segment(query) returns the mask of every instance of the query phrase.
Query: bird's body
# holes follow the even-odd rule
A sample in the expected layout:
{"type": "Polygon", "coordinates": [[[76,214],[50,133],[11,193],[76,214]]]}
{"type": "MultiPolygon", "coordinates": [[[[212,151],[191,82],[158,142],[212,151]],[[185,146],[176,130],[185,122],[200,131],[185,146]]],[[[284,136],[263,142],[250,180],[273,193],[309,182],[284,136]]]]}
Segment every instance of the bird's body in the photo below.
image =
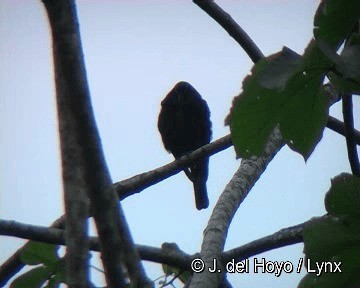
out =
{"type": "MultiPolygon", "coordinates": [[[[207,103],[195,89],[188,83],[183,81],[176,84],[174,88],[170,91],[161,103],[161,109],[158,121],[158,127],[165,148],[177,158],[195,150],[209,143],[211,138],[211,131],[210,112],[207,103]]],[[[209,203],[207,194],[206,183],[208,176],[208,168],[209,158],[207,157],[191,165],[190,171],[187,175],[194,185],[196,206],[198,210],[207,208],[209,203]]]]}

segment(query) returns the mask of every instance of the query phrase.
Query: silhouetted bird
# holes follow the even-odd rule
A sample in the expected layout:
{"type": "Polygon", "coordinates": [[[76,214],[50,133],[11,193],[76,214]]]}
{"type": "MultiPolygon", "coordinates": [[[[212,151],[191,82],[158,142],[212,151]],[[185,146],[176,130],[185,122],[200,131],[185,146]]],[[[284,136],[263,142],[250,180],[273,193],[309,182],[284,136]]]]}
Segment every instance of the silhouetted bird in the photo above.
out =
{"type": "MultiPolygon", "coordinates": [[[[207,103],[195,89],[195,88],[188,83],[183,81],[176,84],[174,88],[170,91],[161,103],[161,109],[158,120],[158,128],[161,135],[163,143],[167,151],[173,154],[176,159],[201,147],[210,142],[211,136],[211,131],[210,112],[207,103]]],[[[207,157],[189,166],[190,169],[184,170],[189,179],[193,182],[195,195],[196,206],[198,210],[207,208],[209,204],[207,193],[206,182],[208,178],[208,170],[209,158],[207,157]]]]}

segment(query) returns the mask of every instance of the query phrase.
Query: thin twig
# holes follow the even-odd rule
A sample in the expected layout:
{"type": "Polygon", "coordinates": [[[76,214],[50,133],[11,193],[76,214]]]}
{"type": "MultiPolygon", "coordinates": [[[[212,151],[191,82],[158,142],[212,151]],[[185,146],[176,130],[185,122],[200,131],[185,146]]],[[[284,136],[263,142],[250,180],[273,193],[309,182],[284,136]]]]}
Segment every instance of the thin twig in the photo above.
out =
{"type": "Polygon", "coordinates": [[[307,222],[290,227],[279,230],[279,231],[265,237],[255,240],[244,245],[240,247],[232,249],[224,253],[223,258],[224,262],[228,262],[233,259],[236,261],[241,261],[264,252],[279,248],[286,246],[292,245],[303,242],[303,230],[306,223],[307,222]]]}
{"type": "Polygon", "coordinates": [[[188,167],[192,163],[202,158],[215,154],[232,146],[231,135],[227,135],[188,154],[170,163],[147,172],[139,174],[125,180],[118,182],[114,184],[115,190],[119,194],[119,199],[121,200],[136,193],[138,193],[151,186],[165,179],[182,171],[182,169],[188,167]]]}
{"type": "MultiPolygon", "coordinates": [[[[183,168],[187,167],[192,163],[202,158],[213,155],[232,146],[231,135],[229,134],[218,139],[170,163],[152,170],[139,174],[127,179],[118,182],[114,184],[115,190],[117,191],[120,201],[134,194],[139,193],[145,189],[165,179],[182,171],[183,168]]],[[[344,136],[345,136],[345,132],[344,123],[329,115],[326,127],[344,136]]],[[[357,145],[360,145],[360,133],[358,130],[354,130],[354,135],[357,145]]]]}
{"type": "MultiPolygon", "coordinates": [[[[330,129],[345,137],[346,137],[345,128],[345,126],[343,122],[329,115],[328,120],[326,127],[330,129]]],[[[353,132],[354,140],[356,145],[360,145],[360,131],[354,129],[353,132]]]]}
{"type": "Polygon", "coordinates": [[[346,141],[348,154],[348,158],[350,163],[351,169],[353,174],[360,177],[360,165],[357,150],[354,132],[353,106],[352,99],[352,94],[343,94],[342,97],[342,109],[344,121],[345,129],[346,141]]]}
{"type": "Polygon", "coordinates": [[[197,5],[204,11],[212,18],[224,28],[224,30],[228,32],[231,37],[235,39],[235,40],[245,51],[251,59],[255,63],[264,57],[264,55],[253,41],[241,27],[235,22],[231,16],[227,13],[212,0],[192,0],[197,5]]]}

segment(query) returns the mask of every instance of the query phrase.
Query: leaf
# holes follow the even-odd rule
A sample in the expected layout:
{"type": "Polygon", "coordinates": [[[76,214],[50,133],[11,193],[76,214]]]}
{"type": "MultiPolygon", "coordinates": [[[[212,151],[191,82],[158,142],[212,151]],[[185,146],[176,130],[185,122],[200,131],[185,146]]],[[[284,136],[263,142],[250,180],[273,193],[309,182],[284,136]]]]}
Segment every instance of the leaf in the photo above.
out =
{"type": "Polygon", "coordinates": [[[317,262],[331,261],[336,255],[340,255],[345,250],[351,248],[360,248],[360,219],[357,217],[344,217],[340,218],[331,216],[326,216],[322,217],[314,218],[305,225],[303,234],[304,242],[304,250],[307,259],[311,259],[311,262],[319,261],[317,262]]]}
{"type": "Polygon", "coordinates": [[[345,46],[340,56],[343,61],[343,76],[348,79],[352,79],[358,81],[359,84],[360,72],[360,43],[357,44],[354,44],[345,46]]]}
{"type": "Polygon", "coordinates": [[[332,48],[336,50],[338,49],[344,40],[350,33],[358,20],[360,13],[360,0],[323,0],[320,4],[316,12],[314,20],[314,36],[316,40],[322,40],[326,43],[332,48]]]}
{"type": "Polygon", "coordinates": [[[308,274],[303,278],[299,284],[299,288],[313,288],[358,287],[360,284],[360,260],[360,210],[360,178],[346,173],[342,173],[334,178],[330,189],[327,193],[325,199],[325,205],[329,215],[313,219],[305,225],[303,234],[304,244],[304,250],[307,260],[307,269],[311,268],[315,274],[308,274]],[[316,266],[317,262],[319,266],[323,263],[341,263],[341,272],[333,273],[323,273],[317,276],[316,266]]]}
{"type": "Polygon", "coordinates": [[[43,288],[55,288],[59,286],[59,282],[57,281],[56,277],[53,277],[49,279],[47,285],[43,288]]]}
{"type": "Polygon", "coordinates": [[[284,105],[280,121],[280,130],[286,142],[291,149],[298,152],[307,160],[322,137],[324,128],[326,126],[328,114],[328,100],[322,92],[323,75],[306,73],[306,75],[300,75],[290,80],[283,96],[287,97],[288,101],[284,105]]]}
{"type": "Polygon", "coordinates": [[[271,132],[278,122],[279,105],[280,97],[276,90],[272,89],[268,89],[260,86],[258,79],[262,72],[269,64],[268,59],[263,59],[256,64],[251,70],[252,74],[246,77],[243,82],[243,92],[238,96],[234,98],[230,114],[225,121],[230,127],[233,143],[238,157],[248,158],[254,155],[260,155],[264,149],[266,143],[271,132]]]}
{"type": "Polygon", "coordinates": [[[10,288],[40,288],[47,280],[51,275],[51,271],[46,267],[42,266],[33,269],[23,274],[18,277],[11,283],[10,288]]]}
{"type": "Polygon", "coordinates": [[[252,74],[246,77],[243,82],[243,92],[234,99],[230,114],[225,121],[230,125],[233,143],[238,157],[248,158],[254,155],[258,156],[262,153],[269,136],[276,125],[280,123],[280,130],[286,142],[290,148],[302,154],[305,160],[310,156],[317,144],[321,140],[324,128],[327,122],[328,112],[328,100],[324,95],[322,86],[325,75],[331,65],[330,60],[326,58],[317,46],[315,41],[311,41],[301,59],[288,49],[262,60],[253,67],[252,74]],[[269,77],[273,70],[281,74],[277,76],[269,77]],[[264,85],[271,88],[263,87],[264,85]]]}
{"type": "Polygon", "coordinates": [[[322,89],[323,80],[326,72],[331,64],[318,47],[315,41],[311,41],[305,51],[301,65],[299,65],[298,72],[289,79],[285,88],[282,94],[283,101],[280,118],[280,130],[286,142],[291,149],[298,152],[307,160],[322,137],[327,121],[329,109],[328,100],[325,96],[322,89]]]}
{"type": "Polygon", "coordinates": [[[66,266],[65,256],[64,258],[60,258],[56,263],[55,262],[53,268],[55,279],[57,282],[58,283],[67,283],[66,266]]]}
{"type": "Polygon", "coordinates": [[[176,267],[165,264],[162,264],[162,268],[165,274],[169,276],[175,275],[183,284],[187,283],[191,275],[191,272],[182,270],[176,267]]]}
{"type": "Polygon", "coordinates": [[[341,54],[341,62],[342,66],[338,65],[336,66],[336,70],[340,71],[342,75],[338,76],[336,73],[335,77],[330,77],[330,80],[336,84],[339,88],[344,90],[345,93],[356,94],[360,94],[360,34],[357,33],[352,35],[349,40],[346,44],[341,54]]]}
{"type": "Polygon", "coordinates": [[[334,257],[333,261],[338,263],[341,262],[341,273],[337,271],[333,273],[323,273],[319,276],[316,275],[316,273],[309,273],[299,282],[298,288],[339,288],[337,287],[346,288],[350,288],[359,287],[360,283],[360,274],[358,273],[360,270],[360,263],[359,259],[360,255],[360,248],[356,247],[345,250],[335,257],[334,257]]]}
{"type": "Polygon", "coordinates": [[[273,59],[262,71],[259,76],[259,83],[262,87],[270,89],[278,89],[282,90],[285,86],[287,81],[296,71],[298,67],[302,60],[301,56],[292,50],[286,47],[283,47],[283,50],[280,52],[271,56],[270,59],[273,59]]]}
{"type": "Polygon", "coordinates": [[[53,265],[57,260],[58,262],[58,257],[57,253],[58,247],[57,245],[44,243],[40,242],[30,241],[31,242],[27,243],[21,254],[20,258],[23,263],[29,265],[35,265],[42,264],[42,263],[48,266],[49,266],[53,265]]]}
{"type": "MultiPolygon", "coordinates": [[[[165,264],[162,264],[162,268],[165,274],[169,276],[175,274],[181,282],[185,284],[189,279],[191,275],[191,272],[182,270],[176,267],[165,264]]],[[[179,247],[176,243],[172,243],[164,242],[162,245],[162,250],[167,253],[179,253],[182,255],[183,253],[179,247]]]]}
{"type": "Polygon", "coordinates": [[[337,54],[336,51],[331,48],[325,43],[321,40],[317,42],[320,48],[327,57],[327,58],[333,62],[334,66],[328,76],[331,82],[338,87],[341,92],[345,93],[356,94],[360,94],[360,38],[359,33],[354,33],[349,39],[346,43],[344,48],[340,55],[337,54]]]}
{"type": "Polygon", "coordinates": [[[360,177],[345,173],[342,173],[334,178],[331,182],[330,190],[326,193],[325,200],[325,206],[327,211],[332,215],[336,216],[340,216],[352,214],[360,216],[360,177]]]}

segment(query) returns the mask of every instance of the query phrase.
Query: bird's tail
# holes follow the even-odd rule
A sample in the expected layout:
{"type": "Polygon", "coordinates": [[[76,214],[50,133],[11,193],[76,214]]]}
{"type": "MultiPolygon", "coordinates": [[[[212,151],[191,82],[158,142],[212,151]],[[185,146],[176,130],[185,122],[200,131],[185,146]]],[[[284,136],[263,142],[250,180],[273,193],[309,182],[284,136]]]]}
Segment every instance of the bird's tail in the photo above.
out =
{"type": "Polygon", "coordinates": [[[196,179],[193,181],[195,198],[196,207],[198,210],[205,209],[208,207],[209,203],[207,192],[206,181],[203,180],[205,179],[196,179]]]}

